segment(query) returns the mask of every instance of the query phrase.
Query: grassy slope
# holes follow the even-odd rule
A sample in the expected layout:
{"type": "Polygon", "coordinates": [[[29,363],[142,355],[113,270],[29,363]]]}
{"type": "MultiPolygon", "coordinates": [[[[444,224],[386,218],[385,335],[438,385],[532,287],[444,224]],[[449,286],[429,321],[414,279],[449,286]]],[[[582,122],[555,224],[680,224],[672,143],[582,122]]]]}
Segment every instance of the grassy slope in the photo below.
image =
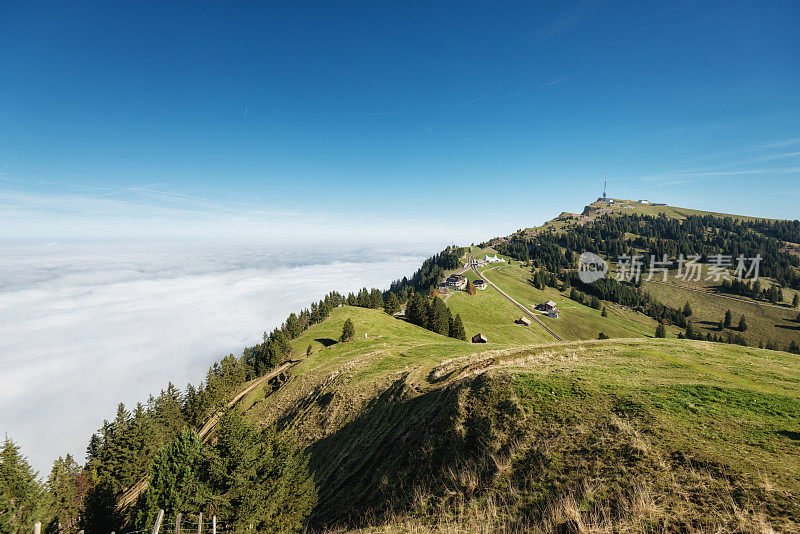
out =
{"type": "Polygon", "coordinates": [[[601,202],[592,202],[589,207],[609,209],[611,214],[634,214],[656,216],[663,214],[670,218],[683,219],[688,216],[697,215],[704,216],[709,215],[717,217],[729,217],[743,221],[770,220],[775,220],[761,218],[716,212],[712,212],[672,206],[658,206],[638,204],[634,201],[621,199],[615,199],[615,204],[608,206],[601,202]]]}
{"type": "MultiPolygon", "coordinates": [[[[687,300],[694,310],[693,323],[703,333],[717,334],[715,323],[723,318],[726,310],[731,310],[736,325],[743,314],[748,322],[748,330],[742,334],[750,344],[756,345],[760,342],[776,341],[785,349],[793,340],[800,343],[800,323],[796,320],[800,310],[787,306],[782,309],[724,298],[722,295],[701,294],[687,289],[650,282],[645,284],[645,288],[660,302],[675,307],[682,307],[687,300]]],[[[552,329],[565,339],[591,338],[592,331],[600,332],[601,327],[609,337],[621,337],[645,335],[652,335],[656,323],[639,314],[627,314],[619,329],[606,328],[604,323],[596,320],[590,312],[561,315],[567,320],[552,329]]],[[[663,214],[671,218],[682,219],[690,215],[710,215],[718,217],[730,217],[744,221],[754,221],[760,218],[667,206],[642,205],[630,200],[616,199],[616,203],[610,207],[601,202],[590,203],[589,207],[602,208],[612,215],[635,214],[656,216],[663,214]]],[[[708,282],[692,283],[674,280],[670,275],[670,283],[715,291],[719,289],[708,282]]],[[[500,272],[494,276],[499,278],[495,283],[513,296],[515,285],[500,272]]],[[[796,291],[790,289],[784,289],[785,302],[790,303],[796,291]]],[[[532,288],[524,292],[538,298],[544,296],[532,288]]],[[[677,335],[678,330],[668,326],[667,335],[677,335]]],[[[768,287],[771,282],[764,278],[761,287],[768,287]]],[[[607,306],[609,310],[622,311],[620,307],[607,306]]],[[[569,304],[564,304],[565,309],[570,313],[569,304]]],[[[526,229],[530,234],[538,229],[526,229]]]]}
{"type": "MultiPolygon", "coordinates": [[[[739,318],[744,315],[748,325],[748,330],[742,333],[749,343],[754,345],[771,340],[778,341],[783,349],[793,340],[800,343],[800,324],[795,320],[800,310],[788,308],[781,308],[726,298],[724,296],[698,292],[674,286],[651,282],[645,282],[644,287],[656,300],[674,307],[681,307],[688,301],[693,311],[692,322],[702,332],[718,333],[717,323],[724,318],[726,310],[731,310],[734,327],[738,325],[739,318]]],[[[736,329],[733,333],[739,333],[736,329]]]]}
{"type": "Polygon", "coordinates": [[[313,518],[318,526],[339,523],[401,531],[454,525],[467,530],[554,524],[570,520],[597,524],[605,513],[618,527],[634,529],[687,526],[705,531],[721,525],[745,531],[762,520],[785,531],[800,528],[800,400],[800,359],[786,353],[682,340],[633,340],[589,341],[509,348],[497,344],[477,345],[449,340],[372,310],[343,307],[295,341],[299,353],[311,342],[316,352],[292,370],[290,382],[246,411],[251,419],[293,429],[309,451],[321,498],[313,518]],[[357,341],[322,349],[315,339],[334,339],[347,316],[357,324],[357,341]]]}
{"type": "MultiPolygon", "coordinates": [[[[602,318],[600,311],[573,301],[556,289],[548,287],[544,290],[537,290],[528,281],[531,275],[527,269],[516,266],[504,266],[488,271],[487,276],[496,284],[519,302],[531,308],[540,303],[552,300],[557,303],[560,311],[559,319],[543,318],[551,329],[565,340],[595,339],[601,331],[612,338],[633,337],[653,337],[657,324],[654,320],[644,315],[611,303],[605,303],[609,317],[602,318]]],[[[677,335],[678,329],[669,329],[673,334],[677,335]]]]}

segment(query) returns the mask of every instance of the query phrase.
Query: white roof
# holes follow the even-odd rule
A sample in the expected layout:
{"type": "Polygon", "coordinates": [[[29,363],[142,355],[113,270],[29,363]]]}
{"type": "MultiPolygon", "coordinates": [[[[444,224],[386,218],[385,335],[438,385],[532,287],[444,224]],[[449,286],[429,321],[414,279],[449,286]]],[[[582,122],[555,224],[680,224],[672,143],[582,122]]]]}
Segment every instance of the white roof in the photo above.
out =
{"type": "Polygon", "coordinates": [[[549,301],[545,304],[549,307],[556,307],[556,303],[555,302],[551,300],[552,301],[549,301]]]}

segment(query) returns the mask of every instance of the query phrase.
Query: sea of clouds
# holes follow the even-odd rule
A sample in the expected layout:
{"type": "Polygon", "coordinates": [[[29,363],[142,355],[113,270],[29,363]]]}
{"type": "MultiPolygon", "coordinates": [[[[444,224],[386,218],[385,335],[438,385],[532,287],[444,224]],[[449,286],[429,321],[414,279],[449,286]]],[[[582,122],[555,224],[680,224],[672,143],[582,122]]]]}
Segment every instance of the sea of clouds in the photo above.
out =
{"type": "Polygon", "coordinates": [[[83,244],[5,244],[0,251],[0,432],[16,441],[42,476],[46,476],[54,458],[69,453],[82,463],[89,437],[107,419],[113,419],[118,401],[130,408],[166,386],[170,380],[183,389],[187,383],[199,383],[211,363],[228,353],[240,354],[243,347],[257,343],[263,334],[281,323],[290,312],[299,310],[330,291],[351,292],[363,286],[386,288],[392,280],[411,274],[426,256],[444,247],[439,243],[406,245],[300,246],[83,244]]]}

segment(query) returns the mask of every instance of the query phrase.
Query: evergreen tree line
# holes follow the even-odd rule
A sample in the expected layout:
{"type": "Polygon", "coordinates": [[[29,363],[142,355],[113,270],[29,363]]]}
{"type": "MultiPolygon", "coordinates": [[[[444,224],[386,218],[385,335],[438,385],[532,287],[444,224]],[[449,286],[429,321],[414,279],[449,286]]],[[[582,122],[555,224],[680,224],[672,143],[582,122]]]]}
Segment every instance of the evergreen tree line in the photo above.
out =
{"type": "Polygon", "coordinates": [[[178,513],[190,511],[188,518],[196,517],[201,511],[205,517],[218,516],[223,524],[223,528],[241,532],[254,530],[260,532],[300,532],[316,501],[316,493],[307,458],[293,440],[269,427],[261,431],[246,422],[237,409],[227,411],[219,422],[213,443],[206,445],[194,431],[185,428],[155,456],[150,472],[150,482],[146,491],[140,495],[133,512],[133,528],[151,529],[159,509],[165,510],[165,522],[174,521],[178,513]]]}
{"type": "Polygon", "coordinates": [[[437,296],[430,300],[416,292],[408,301],[405,314],[407,320],[414,324],[440,334],[462,340],[466,340],[466,332],[460,314],[453,317],[449,309],[441,298],[437,296]]]}
{"type": "Polygon", "coordinates": [[[293,439],[270,428],[259,430],[247,424],[236,409],[227,411],[220,421],[212,445],[204,444],[196,432],[185,426],[155,452],[153,460],[148,464],[149,484],[127,516],[116,509],[118,494],[112,477],[102,476],[93,484],[89,470],[78,465],[70,455],[57,459],[46,482],[40,483],[35,472],[15,444],[8,437],[0,448],[0,532],[11,534],[30,533],[35,522],[42,522],[46,534],[71,533],[83,528],[88,534],[106,534],[117,531],[152,528],[158,509],[165,509],[165,524],[173,523],[179,511],[189,521],[202,512],[206,517],[218,516],[221,529],[243,532],[254,528],[262,532],[300,532],[316,501],[316,493],[307,458],[293,439]]]}
{"type": "Polygon", "coordinates": [[[697,254],[701,256],[701,262],[707,262],[709,257],[718,254],[729,255],[736,259],[740,254],[748,259],[761,255],[760,274],[774,278],[783,286],[800,288],[800,258],[787,252],[783,240],[795,242],[797,221],[766,221],[744,222],[728,217],[690,216],[683,220],[671,219],[664,215],[650,216],[633,214],[618,216],[605,215],[589,223],[572,227],[561,233],[541,233],[534,236],[516,234],[506,241],[493,243],[498,252],[523,261],[531,260],[538,266],[560,275],[560,270],[574,267],[573,252],[588,251],[614,258],[623,255],[643,254],[646,266],[653,255],[659,262],[664,255],[673,259],[697,254]]]}
{"type": "Polygon", "coordinates": [[[778,286],[773,284],[768,288],[762,288],[760,279],[755,281],[734,279],[732,280],[723,280],[721,287],[723,291],[734,294],[767,301],[774,304],[784,302],[784,297],[783,290],[778,286]]]}

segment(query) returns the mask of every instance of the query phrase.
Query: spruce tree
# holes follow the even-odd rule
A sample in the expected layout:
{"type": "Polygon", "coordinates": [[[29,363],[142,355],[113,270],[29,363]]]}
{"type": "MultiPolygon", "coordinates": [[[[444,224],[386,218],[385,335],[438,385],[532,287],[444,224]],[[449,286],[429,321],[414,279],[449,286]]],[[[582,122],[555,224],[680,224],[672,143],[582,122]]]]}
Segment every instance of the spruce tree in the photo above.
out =
{"type": "Polygon", "coordinates": [[[355,334],[355,329],[354,324],[350,318],[348,318],[343,325],[342,332],[340,339],[341,342],[349,342],[354,338],[355,334]]]}
{"type": "Polygon", "coordinates": [[[659,323],[656,329],[655,333],[655,337],[658,338],[665,338],[666,336],[665,328],[663,324],[659,323]]]}
{"type": "Polygon", "coordinates": [[[688,301],[687,300],[683,308],[683,313],[685,317],[689,317],[692,315],[693,311],[688,301]]]}
{"type": "Polygon", "coordinates": [[[370,291],[370,301],[372,309],[376,309],[384,307],[384,300],[381,291],[375,288],[370,291]]]}
{"type": "Polygon", "coordinates": [[[37,479],[37,474],[22,454],[19,447],[10,439],[6,437],[0,450],[0,522],[1,532],[28,532],[32,530],[32,526],[35,521],[42,521],[44,517],[44,495],[43,490],[37,479]]]}
{"type": "Polygon", "coordinates": [[[449,310],[440,297],[433,298],[433,300],[429,309],[428,324],[428,329],[442,335],[448,335],[450,324],[450,314],[449,310]]]}
{"type": "Polygon", "coordinates": [[[47,481],[47,488],[50,498],[50,506],[51,526],[60,526],[62,530],[71,531],[76,527],[82,511],[82,484],[88,484],[88,478],[83,472],[81,468],[68,453],[65,458],[59,457],[54,463],[47,481]]]}
{"type": "Polygon", "coordinates": [[[387,314],[392,315],[398,312],[400,308],[400,304],[395,293],[389,292],[385,300],[384,305],[384,310],[387,314]]]}
{"type": "Polygon", "coordinates": [[[295,313],[291,313],[287,319],[286,324],[286,330],[291,339],[297,338],[302,332],[302,326],[299,319],[295,313]]]}
{"type": "Polygon", "coordinates": [[[727,310],[725,314],[724,321],[723,323],[725,328],[730,328],[730,327],[732,323],[732,314],[730,310],[727,310]]]}
{"type": "Polygon", "coordinates": [[[792,306],[796,308],[799,307],[800,307],[800,296],[797,294],[799,293],[795,293],[792,300],[792,306]]]}
{"type": "Polygon", "coordinates": [[[738,326],[738,330],[742,332],[746,331],[748,327],[747,326],[746,320],[744,315],[742,315],[739,321],[738,326]]]}
{"type": "Polygon", "coordinates": [[[464,341],[466,340],[466,334],[460,314],[457,314],[451,325],[450,329],[449,336],[450,337],[464,341]]]}
{"type": "Polygon", "coordinates": [[[605,306],[603,306],[601,313],[601,317],[607,317],[607,310],[605,306]]]}

